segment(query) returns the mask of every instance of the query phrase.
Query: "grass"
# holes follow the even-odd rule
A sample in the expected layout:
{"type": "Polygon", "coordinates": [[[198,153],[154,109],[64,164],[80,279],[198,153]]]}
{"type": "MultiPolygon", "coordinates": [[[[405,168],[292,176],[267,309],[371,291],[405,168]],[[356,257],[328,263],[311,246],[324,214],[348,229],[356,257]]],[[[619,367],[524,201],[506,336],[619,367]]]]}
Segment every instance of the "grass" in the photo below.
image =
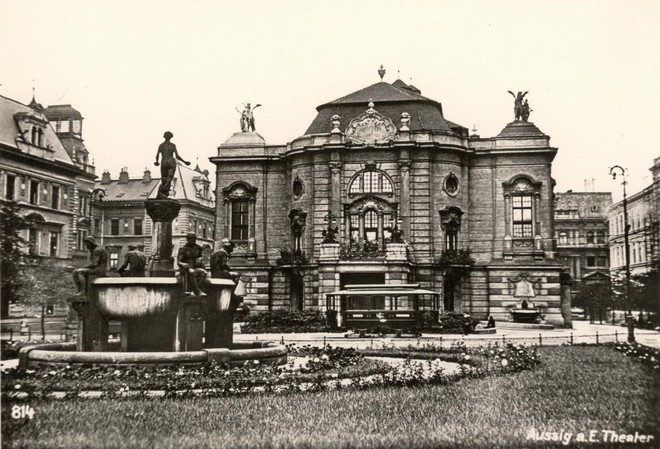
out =
{"type": "MultiPolygon", "coordinates": [[[[543,362],[537,369],[511,375],[462,380],[451,384],[410,388],[378,388],[360,391],[339,390],[305,394],[261,395],[228,398],[174,399],[33,401],[28,404],[35,409],[35,418],[15,427],[13,435],[3,435],[3,447],[56,448],[93,447],[116,448],[260,448],[283,447],[318,448],[422,448],[455,447],[474,448],[565,447],[558,443],[552,444],[525,440],[528,430],[578,432],[610,430],[631,433],[636,431],[660,437],[659,375],[635,360],[606,347],[549,347],[540,349],[543,362]]],[[[602,444],[587,443],[584,447],[601,448],[602,444]]],[[[2,404],[6,410],[12,404],[2,404]]],[[[574,441],[568,447],[577,447],[574,441]]]]}

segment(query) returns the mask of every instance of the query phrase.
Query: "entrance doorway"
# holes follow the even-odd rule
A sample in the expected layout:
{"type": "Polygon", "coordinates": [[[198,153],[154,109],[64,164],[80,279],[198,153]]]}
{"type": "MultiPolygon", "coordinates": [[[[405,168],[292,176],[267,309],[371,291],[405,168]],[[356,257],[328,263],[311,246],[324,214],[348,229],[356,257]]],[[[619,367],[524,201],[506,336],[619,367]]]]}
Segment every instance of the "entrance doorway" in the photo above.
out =
{"type": "Polygon", "coordinates": [[[385,284],[385,273],[340,273],[340,278],[341,290],[347,285],[356,284],[385,284]]]}
{"type": "Polygon", "coordinates": [[[444,280],[443,290],[444,294],[444,305],[444,311],[454,311],[455,303],[455,295],[456,285],[454,280],[450,277],[444,280]]]}

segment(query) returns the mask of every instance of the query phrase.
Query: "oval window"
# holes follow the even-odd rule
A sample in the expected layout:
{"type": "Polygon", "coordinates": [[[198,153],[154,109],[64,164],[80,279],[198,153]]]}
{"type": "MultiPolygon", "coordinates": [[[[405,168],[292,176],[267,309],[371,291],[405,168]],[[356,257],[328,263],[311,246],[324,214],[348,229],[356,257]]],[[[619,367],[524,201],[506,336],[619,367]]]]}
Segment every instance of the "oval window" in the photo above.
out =
{"type": "Polygon", "coordinates": [[[298,178],[296,178],[293,183],[293,184],[292,188],[294,197],[297,198],[301,197],[303,193],[304,189],[304,187],[302,181],[298,178]]]}
{"type": "Polygon", "coordinates": [[[451,174],[445,178],[444,187],[445,192],[450,195],[453,196],[457,195],[459,189],[459,185],[458,178],[453,174],[451,174]]]}

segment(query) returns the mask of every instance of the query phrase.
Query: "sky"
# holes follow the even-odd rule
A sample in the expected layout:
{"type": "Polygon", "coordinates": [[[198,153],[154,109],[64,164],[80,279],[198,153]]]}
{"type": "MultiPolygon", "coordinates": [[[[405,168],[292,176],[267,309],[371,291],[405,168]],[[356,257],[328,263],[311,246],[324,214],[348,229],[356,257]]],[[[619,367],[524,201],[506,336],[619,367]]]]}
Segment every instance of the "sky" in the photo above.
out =
{"type": "Polygon", "coordinates": [[[660,0],[566,0],[404,1],[376,0],[316,2],[304,0],[184,1],[74,1],[0,0],[4,25],[0,29],[0,95],[28,104],[34,92],[41,105],[70,104],[84,115],[83,139],[95,162],[98,177],[107,169],[115,179],[124,166],[132,177],[140,177],[146,167],[157,173],[153,163],[164,132],[169,129],[182,157],[213,173],[216,167],[209,161],[222,143],[239,130],[239,112],[245,103],[262,104],[255,112],[256,128],[269,144],[284,144],[303,134],[316,115],[315,107],[380,81],[377,72],[381,63],[387,71],[384,80],[391,83],[398,78],[419,88],[424,96],[442,103],[445,118],[476,131],[482,137],[496,136],[513,117],[513,99],[507,91],[526,91],[532,112],[529,120],[551,137],[550,144],[559,149],[552,168],[557,192],[586,190],[611,191],[616,202],[621,196],[620,176],[613,180],[608,170],[616,164],[626,169],[629,195],[651,184],[652,159],[660,157],[660,0]]]}

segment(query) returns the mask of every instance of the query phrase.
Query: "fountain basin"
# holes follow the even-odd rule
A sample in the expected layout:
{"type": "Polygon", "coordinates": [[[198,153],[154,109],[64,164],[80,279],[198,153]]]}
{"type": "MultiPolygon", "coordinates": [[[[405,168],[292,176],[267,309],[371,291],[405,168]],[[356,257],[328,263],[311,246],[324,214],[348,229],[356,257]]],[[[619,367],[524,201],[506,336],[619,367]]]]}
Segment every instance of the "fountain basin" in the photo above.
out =
{"type": "Polygon", "coordinates": [[[94,287],[98,293],[98,307],[101,315],[114,319],[131,319],[163,314],[176,311],[178,305],[177,300],[180,296],[180,288],[177,288],[177,278],[155,277],[149,278],[145,277],[121,278],[108,277],[95,279],[93,283],[94,287]]]}
{"type": "Polygon", "coordinates": [[[28,368],[51,366],[92,364],[102,365],[146,365],[161,366],[182,364],[195,366],[210,363],[226,364],[232,366],[239,366],[256,361],[268,364],[285,364],[287,360],[287,346],[271,342],[250,342],[234,343],[231,348],[210,348],[197,351],[181,352],[120,352],[116,351],[94,352],[82,352],[76,351],[76,342],[72,343],[57,343],[28,346],[21,349],[19,353],[19,368],[28,368]]]}

